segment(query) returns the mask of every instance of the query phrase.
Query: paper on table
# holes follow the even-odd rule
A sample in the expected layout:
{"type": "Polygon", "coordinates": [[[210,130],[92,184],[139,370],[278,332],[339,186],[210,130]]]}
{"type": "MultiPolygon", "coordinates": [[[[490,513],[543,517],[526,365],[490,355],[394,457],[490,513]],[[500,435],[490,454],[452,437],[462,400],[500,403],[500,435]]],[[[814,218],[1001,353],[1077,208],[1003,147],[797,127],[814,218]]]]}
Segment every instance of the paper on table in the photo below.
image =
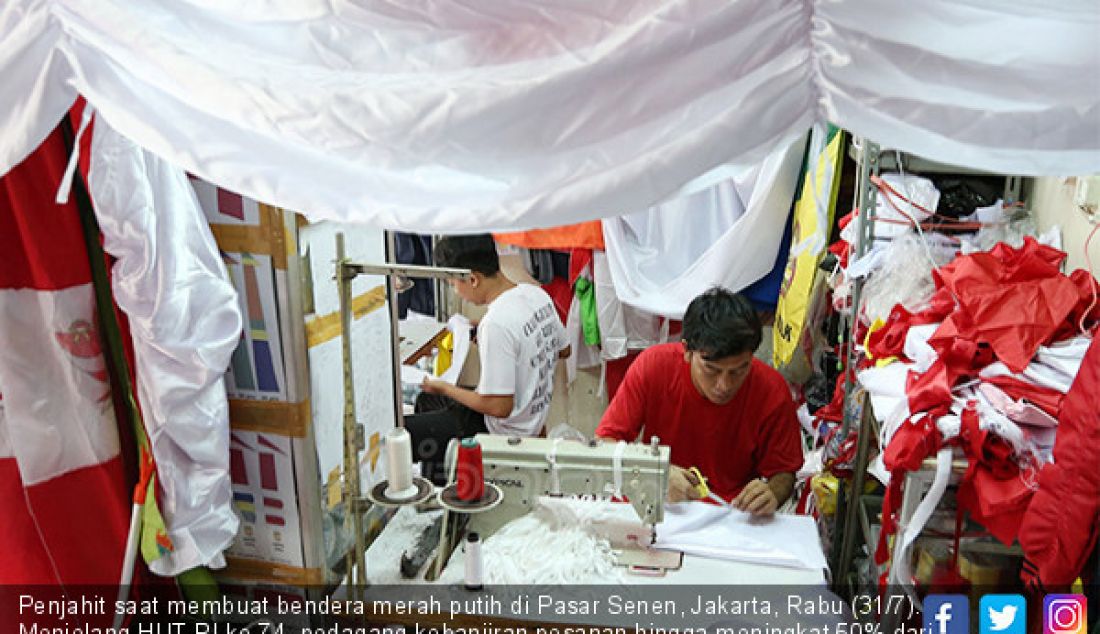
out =
{"type": "Polygon", "coordinates": [[[657,527],[658,538],[654,548],[669,550],[679,550],[689,554],[713,558],[787,567],[820,570],[827,567],[814,520],[808,516],[790,515],[775,515],[771,517],[756,517],[744,512],[699,502],[686,502],[666,505],[664,522],[657,527]]]}

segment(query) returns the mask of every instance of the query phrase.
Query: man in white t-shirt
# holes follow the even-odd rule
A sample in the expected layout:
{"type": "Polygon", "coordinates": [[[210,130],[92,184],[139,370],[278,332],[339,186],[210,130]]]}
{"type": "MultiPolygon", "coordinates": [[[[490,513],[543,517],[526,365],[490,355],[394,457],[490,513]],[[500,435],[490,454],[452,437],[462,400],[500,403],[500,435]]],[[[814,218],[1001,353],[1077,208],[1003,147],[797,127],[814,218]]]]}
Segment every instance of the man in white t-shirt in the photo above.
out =
{"type": "Polygon", "coordinates": [[[470,436],[480,432],[518,436],[536,436],[543,430],[553,390],[553,376],[557,360],[568,356],[570,351],[561,322],[550,297],[539,287],[527,284],[515,284],[501,272],[495,244],[491,235],[445,236],[435,246],[434,259],[438,266],[471,269],[471,280],[452,280],[451,284],[460,297],[477,305],[488,305],[488,310],[477,326],[477,339],[481,364],[481,375],[476,391],[435,380],[426,380],[422,386],[424,394],[441,396],[429,412],[418,401],[418,414],[406,418],[406,426],[412,438],[414,458],[421,461],[424,475],[439,482],[446,479],[442,471],[442,459],[450,439],[470,436]]]}

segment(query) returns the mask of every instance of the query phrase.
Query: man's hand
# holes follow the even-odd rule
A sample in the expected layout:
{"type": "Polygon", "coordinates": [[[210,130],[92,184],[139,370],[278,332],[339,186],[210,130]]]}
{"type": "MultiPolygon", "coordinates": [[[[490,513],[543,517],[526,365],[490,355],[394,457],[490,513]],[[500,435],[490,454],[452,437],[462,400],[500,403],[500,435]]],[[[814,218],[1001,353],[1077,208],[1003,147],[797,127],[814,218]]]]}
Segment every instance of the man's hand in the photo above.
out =
{"type": "Polygon", "coordinates": [[[777,510],[779,503],[774,493],[765,481],[757,478],[748,483],[731,503],[736,509],[756,515],[772,515],[777,510]]]}
{"type": "Polygon", "coordinates": [[[691,472],[676,465],[671,465],[669,475],[668,502],[673,503],[689,500],[699,499],[699,495],[695,488],[699,483],[691,472]]]}
{"type": "Polygon", "coordinates": [[[431,394],[448,395],[448,390],[451,386],[450,384],[444,381],[425,378],[421,385],[421,390],[426,393],[431,394]]]}

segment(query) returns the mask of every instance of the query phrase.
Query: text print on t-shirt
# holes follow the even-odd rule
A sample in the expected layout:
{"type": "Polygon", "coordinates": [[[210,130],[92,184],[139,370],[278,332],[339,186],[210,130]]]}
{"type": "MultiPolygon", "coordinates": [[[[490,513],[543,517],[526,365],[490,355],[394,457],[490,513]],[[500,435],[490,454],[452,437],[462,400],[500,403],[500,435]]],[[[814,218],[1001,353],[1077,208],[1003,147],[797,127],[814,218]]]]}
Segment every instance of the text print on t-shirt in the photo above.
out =
{"type": "Polygon", "coordinates": [[[538,370],[538,386],[533,395],[530,410],[531,414],[537,414],[543,411],[551,402],[552,394],[548,388],[553,383],[548,379],[554,368],[557,352],[562,344],[553,337],[556,329],[554,321],[556,314],[552,305],[547,305],[537,310],[532,317],[524,324],[523,331],[525,337],[535,336],[537,355],[529,360],[530,368],[538,370]]]}

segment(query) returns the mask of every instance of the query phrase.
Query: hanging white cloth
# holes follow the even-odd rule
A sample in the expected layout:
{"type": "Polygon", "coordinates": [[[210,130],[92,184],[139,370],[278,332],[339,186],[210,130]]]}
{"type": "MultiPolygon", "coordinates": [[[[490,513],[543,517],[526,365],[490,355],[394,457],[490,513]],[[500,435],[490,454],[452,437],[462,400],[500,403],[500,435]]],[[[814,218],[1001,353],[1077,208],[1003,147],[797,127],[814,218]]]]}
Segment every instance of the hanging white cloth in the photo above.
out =
{"type": "Polygon", "coordinates": [[[236,297],[217,248],[185,173],[128,141],[101,119],[95,124],[89,184],[107,252],[117,258],[112,270],[112,286],[115,300],[128,317],[134,345],[138,394],[145,426],[156,459],[162,512],[175,549],[149,564],[154,573],[171,577],[196,566],[224,567],[222,552],[235,538],[239,521],[231,509],[232,493],[229,472],[229,419],[223,375],[240,337],[242,321],[236,297]]]}
{"type": "Polygon", "coordinates": [[[718,165],[754,166],[777,147],[785,147],[817,121],[829,121],[882,144],[937,160],[1019,175],[1100,172],[1100,92],[1096,35],[1100,17],[1092,0],[1051,3],[933,0],[904,6],[872,0],[775,0],[771,2],[511,0],[474,4],[419,0],[407,3],[306,0],[295,2],[133,2],[129,0],[8,0],[0,5],[0,131],[0,175],[39,145],[79,92],[117,131],[184,170],[248,197],[302,212],[311,219],[342,219],[425,233],[552,226],[645,209],[675,195],[686,184],[718,165]]]}
{"type": "Polygon", "coordinates": [[[644,211],[603,221],[604,238],[616,293],[622,302],[647,312],[676,319],[681,318],[691,299],[714,285],[738,291],[765,275],[774,265],[793,199],[807,139],[803,137],[771,154],[758,169],[737,179],[727,179],[708,189],[670,201],[644,211]]]}
{"type": "Polygon", "coordinates": [[[623,304],[618,297],[611,274],[610,266],[606,252],[597,250],[593,254],[592,270],[597,306],[597,318],[601,335],[600,358],[607,361],[623,358],[632,350],[643,350],[662,341],[661,318],[628,305],[623,304]]]}

